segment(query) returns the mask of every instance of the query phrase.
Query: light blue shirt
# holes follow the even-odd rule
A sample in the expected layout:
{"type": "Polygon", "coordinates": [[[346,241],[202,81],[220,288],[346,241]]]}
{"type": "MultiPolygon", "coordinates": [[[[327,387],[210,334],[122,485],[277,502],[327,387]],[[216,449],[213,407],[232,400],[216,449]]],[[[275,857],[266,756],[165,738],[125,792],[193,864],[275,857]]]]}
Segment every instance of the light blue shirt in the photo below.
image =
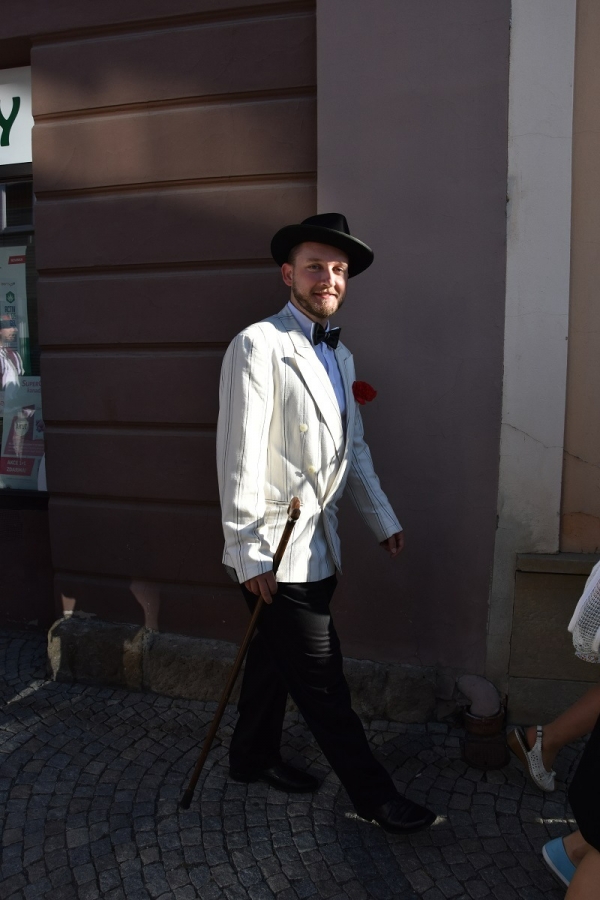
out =
{"type": "MultiPolygon", "coordinates": [[[[287,307],[296,320],[301,329],[313,347],[317,357],[326,370],[334,391],[340,411],[345,433],[346,423],[346,401],[344,387],[335,352],[326,343],[322,342],[315,346],[312,338],[314,322],[310,319],[289,300],[287,307]]],[[[329,331],[330,326],[328,322],[324,330],[329,331]]]]}

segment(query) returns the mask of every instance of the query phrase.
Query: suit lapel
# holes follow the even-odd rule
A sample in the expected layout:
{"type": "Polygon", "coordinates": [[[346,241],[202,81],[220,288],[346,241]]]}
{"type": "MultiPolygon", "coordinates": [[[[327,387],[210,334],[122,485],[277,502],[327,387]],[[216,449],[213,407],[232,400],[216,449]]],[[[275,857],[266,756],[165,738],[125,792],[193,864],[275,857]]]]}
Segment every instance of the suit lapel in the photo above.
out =
{"type": "Polygon", "coordinates": [[[324,499],[337,491],[339,485],[346,471],[352,446],[355,423],[356,408],[352,390],[351,372],[352,360],[351,354],[343,345],[339,345],[335,352],[344,387],[346,403],[346,433],[343,454],[340,458],[340,465],[334,479],[326,491],[324,499]]]}
{"type": "Polygon", "coordinates": [[[293,344],[296,363],[308,390],[319,410],[335,444],[337,454],[341,460],[344,452],[344,435],[341,415],[336,397],[329,377],[323,365],[317,357],[313,347],[298,325],[294,317],[284,309],[278,316],[283,322],[293,344]]]}
{"type": "Polygon", "coordinates": [[[351,378],[352,362],[352,355],[344,345],[339,345],[337,350],[335,351],[339,369],[341,374],[344,388],[346,403],[346,445],[351,444],[354,428],[356,408],[353,395],[351,378]]]}

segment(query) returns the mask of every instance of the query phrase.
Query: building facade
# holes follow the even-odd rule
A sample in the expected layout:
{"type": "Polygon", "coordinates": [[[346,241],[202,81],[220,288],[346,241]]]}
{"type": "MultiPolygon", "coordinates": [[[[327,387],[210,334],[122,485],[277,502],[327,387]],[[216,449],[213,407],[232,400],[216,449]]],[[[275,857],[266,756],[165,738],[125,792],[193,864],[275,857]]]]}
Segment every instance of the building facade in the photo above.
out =
{"type": "MultiPolygon", "coordinates": [[[[46,479],[23,490],[14,479],[0,493],[0,541],[7,561],[5,623],[45,625],[65,614],[211,640],[236,641],[247,623],[242,602],[224,573],[214,455],[219,364],[227,344],[242,327],[283,307],[287,296],[267,248],[276,229],[316,212],[339,210],[376,253],[375,266],[351,284],[340,322],[359,374],[379,391],[363,416],[376,467],[406,532],[406,551],[393,565],[373,542],[349,504],[343,510],[344,569],[334,611],[348,656],[450,676],[485,672],[508,696],[518,718],[544,709],[546,692],[561,684],[562,699],[578,694],[588,679],[572,661],[565,626],[579,585],[596,557],[599,508],[594,415],[594,200],[588,183],[596,183],[592,129],[599,23],[591,0],[376,1],[336,0],[261,2],[214,0],[158,0],[53,5],[7,0],[0,27],[0,66],[11,71],[31,68],[33,129],[32,162],[3,162],[0,147],[0,181],[15,195],[33,182],[34,220],[27,233],[29,375],[41,384],[46,479]],[[536,617],[550,624],[537,642],[536,617]]],[[[18,233],[4,229],[4,246],[19,249],[18,233]]],[[[12,444],[3,457],[19,458],[12,444]]]]}

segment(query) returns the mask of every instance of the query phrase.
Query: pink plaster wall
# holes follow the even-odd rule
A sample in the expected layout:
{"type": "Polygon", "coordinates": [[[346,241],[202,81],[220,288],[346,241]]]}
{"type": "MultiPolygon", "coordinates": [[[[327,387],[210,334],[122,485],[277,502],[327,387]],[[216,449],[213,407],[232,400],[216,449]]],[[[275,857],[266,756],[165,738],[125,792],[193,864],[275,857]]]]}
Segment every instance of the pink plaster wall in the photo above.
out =
{"type": "Polygon", "coordinates": [[[338,319],[344,330],[343,339],[355,354],[358,378],[371,382],[380,392],[363,416],[377,469],[407,534],[404,558],[392,563],[372,540],[354,511],[343,514],[344,572],[335,604],[346,655],[481,671],[484,664],[486,624],[496,516],[504,318],[509,28],[509,0],[376,0],[319,0],[317,7],[318,73],[318,211],[338,210],[346,214],[353,232],[375,248],[375,263],[369,271],[351,282],[347,302],[338,319]]]}
{"type": "Polygon", "coordinates": [[[578,0],[574,102],[571,277],[565,449],[561,522],[561,550],[569,552],[597,553],[600,549],[600,419],[597,413],[600,384],[600,368],[598,364],[598,335],[600,328],[600,306],[598,302],[598,287],[600,276],[600,109],[597,99],[600,88],[600,9],[594,0],[578,0]]]}

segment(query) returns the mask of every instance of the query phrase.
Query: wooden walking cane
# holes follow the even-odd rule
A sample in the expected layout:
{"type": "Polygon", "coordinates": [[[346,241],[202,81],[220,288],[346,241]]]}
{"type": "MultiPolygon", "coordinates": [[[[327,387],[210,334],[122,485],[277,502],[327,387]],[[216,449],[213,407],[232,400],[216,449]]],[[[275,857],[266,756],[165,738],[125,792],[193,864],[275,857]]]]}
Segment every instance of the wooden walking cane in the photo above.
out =
{"type": "MultiPolygon", "coordinates": [[[[231,694],[257,624],[258,619],[264,603],[262,596],[258,596],[247,631],[239,650],[230,675],[217,709],[212,723],[204,742],[202,750],[187,788],[180,802],[180,807],[187,810],[190,806],[194,791],[231,694]]],[[[273,560],[273,573],[276,574],[295,525],[300,515],[300,500],[295,496],[291,501],[288,508],[288,518],[273,560]]]]}

